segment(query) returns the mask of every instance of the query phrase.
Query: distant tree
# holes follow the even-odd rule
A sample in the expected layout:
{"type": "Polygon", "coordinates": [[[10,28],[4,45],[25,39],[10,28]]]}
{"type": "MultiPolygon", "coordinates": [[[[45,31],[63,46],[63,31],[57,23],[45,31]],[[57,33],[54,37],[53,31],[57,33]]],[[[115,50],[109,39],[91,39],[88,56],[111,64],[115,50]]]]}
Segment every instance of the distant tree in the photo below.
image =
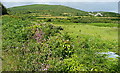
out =
{"type": "Polygon", "coordinates": [[[1,14],[3,15],[8,14],[7,11],[6,7],[2,5],[4,4],[0,3],[0,12],[3,12],[1,14]]]}

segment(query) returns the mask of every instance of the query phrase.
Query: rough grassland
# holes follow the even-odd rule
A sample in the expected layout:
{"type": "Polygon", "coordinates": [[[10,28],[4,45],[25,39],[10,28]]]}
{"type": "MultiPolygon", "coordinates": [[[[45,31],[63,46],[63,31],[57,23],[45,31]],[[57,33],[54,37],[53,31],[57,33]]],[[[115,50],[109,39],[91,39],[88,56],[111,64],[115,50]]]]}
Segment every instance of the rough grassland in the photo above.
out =
{"type": "MultiPolygon", "coordinates": [[[[118,28],[116,27],[102,27],[94,26],[87,24],[89,25],[85,25],[81,23],[64,23],[66,24],[60,23],[62,24],[58,23],[58,25],[56,22],[55,26],[60,26],[64,28],[65,29],[61,32],[68,32],[69,35],[73,38],[74,38],[74,41],[73,41],[76,46],[76,48],[79,48],[78,44],[79,45],[78,41],[82,41],[81,38],[85,39],[83,38],[92,39],[90,40],[94,39],[94,40],[90,42],[94,44],[96,43],[100,43],[103,44],[104,43],[108,44],[108,47],[112,47],[112,46],[116,47],[118,44],[118,28]]],[[[107,51],[113,51],[117,53],[118,53],[118,48],[110,49],[106,47],[107,50],[107,51]]],[[[102,51],[106,51],[106,50],[102,50],[102,51]]],[[[95,23],[98,24],[100,23],[95,23]]],[[[92,45],[91,46],[92,48],[92,45]]]]}
{"type": "MultiPolygon", "coordinates": [[[[81,34],[86,35],[87,35],[99,38],[104,39],[102,40],[116,41],[118,40],[118,28],[116,27],[100,27],[88,25],[81,25],[81,22],[79,26],[78,22],[77,24],[69,23],[67,25],[65,24],[66,25],[62,24],[56,24],[56,26],[61,26],[65,29],[63,30],[70,33],[69,34],[73,37],[80,36],[81,34]]],[[[98,24],[97,22],[96,24],[98,24]]]]}

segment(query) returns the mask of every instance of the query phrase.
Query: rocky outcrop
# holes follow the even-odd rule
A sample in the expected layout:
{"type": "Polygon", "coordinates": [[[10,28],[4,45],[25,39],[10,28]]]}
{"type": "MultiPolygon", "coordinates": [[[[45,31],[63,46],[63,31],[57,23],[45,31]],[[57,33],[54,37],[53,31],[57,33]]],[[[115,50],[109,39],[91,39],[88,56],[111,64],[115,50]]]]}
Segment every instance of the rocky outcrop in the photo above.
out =
{"type": "Polygon", "coordinates": [[[2,3],[0,3],[0,15],[3,15],[8,14],[7,12],[7,8],[6,10],[5,5],[4,7],[2,3]]]}

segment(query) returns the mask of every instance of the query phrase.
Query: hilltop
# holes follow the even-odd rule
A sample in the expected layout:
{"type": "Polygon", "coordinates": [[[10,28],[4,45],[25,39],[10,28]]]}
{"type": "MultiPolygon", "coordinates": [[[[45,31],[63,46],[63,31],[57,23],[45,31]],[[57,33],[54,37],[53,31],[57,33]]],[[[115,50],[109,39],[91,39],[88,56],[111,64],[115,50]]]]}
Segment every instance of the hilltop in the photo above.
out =
{"type": "Polygon", "coordinates": [[[9,8],[8,9],[10,12],[10,14],[25,14],[32,13],[36,13],[40,15],[44,15],[55,16],[83,16],[88,15],[88,12],[83,11],[76,9],[65,6],[59,5],[51,5],[39,4],[36,4],[32,5],[28,5],[15,7],[9,8]]]}
{"type": "Polygon", "coordinates": [[[87,16],[92,15],[88,13],[90,13],[94,14],[94,15],[98,13],[99,13],[104,17],[116,17],[120,15],[118,13],[110,12],[105,12],[101,11],[95,12],[88,12],[84,11],[69,7],[61,5],[54,5],[40,4],[32,4],[34,5],[30,5],[20,6],[8,8],[9,14],[14,14],[12,15],[17,14],[30,14],[37,15],[52,16],[87,16]]]}

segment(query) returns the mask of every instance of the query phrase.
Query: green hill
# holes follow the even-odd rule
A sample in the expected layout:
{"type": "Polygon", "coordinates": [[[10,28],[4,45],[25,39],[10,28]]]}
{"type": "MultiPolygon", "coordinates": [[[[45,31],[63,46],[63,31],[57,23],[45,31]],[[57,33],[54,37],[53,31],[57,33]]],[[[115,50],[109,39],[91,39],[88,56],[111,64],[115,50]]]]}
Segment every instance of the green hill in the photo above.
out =
{"type": "Polygon", "coordinates": [[[34,4],[36,5],[32,5],[20,6],[16,7],[8,8],[10,14],[22,14],[35,13],[40,15],[44,15],[59,16],[83,16],[88,15],[88,12],[83,11],[76,9],[65,6],[59,5],[50,5],[38,4],[34,4]]]}
{"type": "Polygon", "coordinates": [[[116,17],[120,16],[120,14],[113,12],[107,12],[100,11],[96,12],[93,12],[93,14],[100,13],[105,17],[116,17]]]}
{"type": "Polygon", "coordinates": [[[120,16],[120,14],[112,12],[101,12],[102,14],[106,16],[115,17],[120,16]]]}

